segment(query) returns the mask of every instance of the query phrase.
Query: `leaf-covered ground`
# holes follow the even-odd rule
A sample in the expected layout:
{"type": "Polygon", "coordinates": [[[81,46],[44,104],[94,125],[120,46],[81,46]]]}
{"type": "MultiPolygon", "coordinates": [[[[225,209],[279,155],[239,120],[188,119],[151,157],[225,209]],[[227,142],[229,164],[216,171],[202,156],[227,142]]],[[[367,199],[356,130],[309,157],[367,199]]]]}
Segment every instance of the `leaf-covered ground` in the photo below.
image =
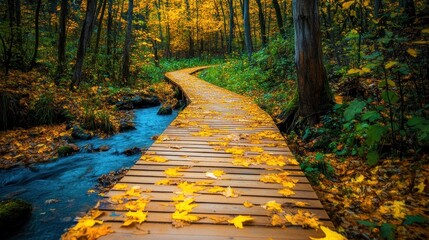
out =
{"type": "MultiPolygon", "coordinates": [[[[132,88],[125,88],[94,86],[83,86],[71,92],[65,84],[56,86],[48,76],[40,69],[36,69],[29,72],[13,71],[6,77],[2,75],[0,81],[0,94],[20,97],[9,101],[20,101],[9,106],[13,111],[21,125],[10,130],[2,131],[0,135],[0,168],[8,168],[19,165],[27,165],[32,163],[52,161],[58,157],[58,149],[67,144],[72,132],[71,126],[78,125],[85,127],[90,122],[96,125],[84,130],[90,134],[105,137],[118,131],[121,120],[131,121],[133,117],[132,111],[123,111],[117,110],[115,103],[126,97],[135,96],[158,96],[165,105],[172,105],[177,101],[174,97],[173,87],[164,83],[136,86],[132,88]],[[109,125],[110,130],[103,129],[104,125],[109,125]]],[[[6,118],[9,113],[2,112],[2,117],[6,118]]]]}

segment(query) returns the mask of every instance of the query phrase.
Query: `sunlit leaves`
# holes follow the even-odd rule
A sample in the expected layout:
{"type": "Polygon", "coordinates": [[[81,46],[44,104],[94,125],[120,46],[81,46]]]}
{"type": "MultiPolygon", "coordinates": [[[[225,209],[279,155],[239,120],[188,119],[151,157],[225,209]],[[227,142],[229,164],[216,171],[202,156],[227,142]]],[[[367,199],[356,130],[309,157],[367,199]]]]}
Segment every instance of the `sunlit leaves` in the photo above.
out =
{"type": "Polygon", "coordinates": [[[321,226],[320,229],[325,233],[325,237],[323,238],[316,238],[310,237],[310,239],[315,240],[347,240],[347,238],[340,234],[336,232],[331,230],[327,227],[321,226]]]}
{"type": "Polygon", "coordinates": [[[199,221],[200,217],[196,215],[189,214],[189,212],[182,212],[176,211],[172,214],[172,218],[175,220],[178,220],[186,222],[194,222],[199,221]]]}
{"type": "Polygon", "coordinates": [[[223,195],[228,198],[232,197],[233,198],[238,197],[238,195],[234,189],[229,186],[222,192],[222,196],[223,195]]]}
{"type": "Polygon", "coordinates": [[[409,48],[408,47],[407,52],[410,56],[414,57],[414,58],[418,56],[418,51],[415,49],[409,48]]]}
{"type": "Polygon", "coordinates": [[[195,204],[194,203],[195,200],[192,198],[187,198],[182,201],[184,202],[180,202],[176,204],[175,205],[176,210],[180,212],[184,212],[184,211],[188,212],[193,211],[191,210],[199,205],[195,204]]]}
{"type": "Polygon", "coordinates": [[[178,185],[181,191],[176,192],[179,194],[189,195],[193,195],[197,192],[198,192],[202,191],[206,189],[206,187],[200,186],[198,186],[194,183],[189,183],[185,181],[179,184],[178,185]]]}
{"type": "Polygon", "coordinates": [[[136,200],[131,200],[127,202],[124,206],[127,209],[131,211],[144,210],[146,207],[149,201],[149,200],[144,198],[140,198],[136,200]]]}
{"type": "Polygon", "coordinates": [[[261,205],[261,207],[269,211],[274,212],[281,212],[283,211],[280,203],[278,203],[274,200],[270,201],[269,201],[263,205],[261,205]]]}
{"type": "Polygon", "coordinates": [[[298,210],[296,214],[289,214],[285,215],[285,219],[290,223],[293,225],[299,225],[303,227],[308,227],[317,229],[318,228],[320,224],[318,220],[318,217],[309,212],[298,210]]]}
{"type": "Polygon", "coordinates": [[[160,156],[152,155],[143,155],[140,159],[140,160],[149,162],[153,162],[164,163],[168,161],[169,160],[165,158],[160,156]]]}
{"type": "Polygon", "coordinates": [[[99,217],[105,213],[98,210],[92,210],[88,216],[81,218],[75,226],[71,228],[68,232],[61,236],[61,239],[65,240],[84,239],[94,240],[100,237],[108,234],[113,232],[110,225],[106,225],[100,220],[95,219],[99,217]]]}
{"type": "Polygon", "coordinates": [[[167,177],[179,177],[183,176],[183,173],[179,172],[184,169],[182,169],[178,167],[174,168],[169,168],[164,171],[164,173],[165,173],[167,177]]]}
{"type": "Polygon", "coordinates": [[[215,186],[206,190],[208,191],[206,192],[213,193],[224,192],[225,190],[225,188],[219,186],[215,186]]]}
{"type": "Polygon", "coordinates": [[[244,216],[240,215],[230,220],[228,220],[228,222],[234,224],[235,227],[238,228],[242,229],[243,227],[243,223],[246,222],[251,221],[254,219],[250,216],[244,216]]]}
{"type": "Polygon", "coordinates": [[[250,208],[254,206],[253,203],[249,202],[250,201],[246,201],[243,203],[244,207],[249,208],[250,208]]]}
{"type": "Polygon", "coordinates": [[[147,212],[143,212],[142,210],[138,210],[134,212],[131,211],[126,213],[126,216],[127,218],[122,225],[123,226],[129,226],[134,223],[138,223],[140,224],[146,221],[147,216],[147,212]]]}
{"type": "Polygon", "coordinates": [[[282,196],[287,196],[294,195],[295,193],[294,191],[289,188],[284,188],[280,190],[278,190],[278,193],[284,195],[282,196]]]}
{"type": "Polygon", "coordinates": [[[286,222],[286,219],[283,217],[276,214],[275,214],[271,216],[271,220],[270,224],[273,226],[284,226],[286,222]]]}

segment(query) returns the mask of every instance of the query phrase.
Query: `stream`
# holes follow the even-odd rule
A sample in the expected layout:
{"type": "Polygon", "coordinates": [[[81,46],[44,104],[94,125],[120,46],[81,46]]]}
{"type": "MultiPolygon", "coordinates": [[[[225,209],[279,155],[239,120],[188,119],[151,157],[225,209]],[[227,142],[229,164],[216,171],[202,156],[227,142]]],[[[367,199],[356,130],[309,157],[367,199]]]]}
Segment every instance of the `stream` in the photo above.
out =
{"type": "Polygon", "coordinates": [[[33,212],[30,220],[19,232],[9,239],[19,239],[44,240],[59,239],[64,230],[74,224],[74,217],[81,216],[102,198],[95,193],[88,193],[88,190],[93,189],[97,183],[97,178],[104,174],[126,167],[131,167],[140,158],[140,154],[129,156],[121,154],[124,150],[135,147],[143,148],[148,147],[153,143],[152,136],[161,134],[176,116],[178,112],[165,116],[157,115],[158,107],[135,110],[135,130],[119,133],[107,139],[96,138],[89,140],[76,141],[76,143],[80,148],[91,143],[95,148],[105,144],[111,147],[107,152],[81,153],[61,158],[56,161],[48,163],[34,164],[30,167],[23,167],[4,170],[0,170],[0,200],[12,198],[17,198],[25,200],[33,205],[33,212]]]}

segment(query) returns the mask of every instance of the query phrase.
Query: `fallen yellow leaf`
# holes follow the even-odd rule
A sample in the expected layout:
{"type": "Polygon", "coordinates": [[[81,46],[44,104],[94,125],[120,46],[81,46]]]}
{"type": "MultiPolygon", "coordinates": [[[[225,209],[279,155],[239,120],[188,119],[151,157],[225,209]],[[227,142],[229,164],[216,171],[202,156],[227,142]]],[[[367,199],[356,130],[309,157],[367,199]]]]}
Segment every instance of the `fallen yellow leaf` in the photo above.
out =
{"type": "Polygon", "coordinates": [[[230,220],[228,220],[228,222],[234,224],[235,227],[238,228],[242,229],[243,227],[243,223],[248,221],[252,221],[253,219],[253,218],[249,216],[244,216],[240,215],[230,220]]]}
{"type": "Polygon", "coordinates": [[[323,238],[316,238],[310,237],[311,240],[347,240],[347,238],[340,234],[336,232],[331,230],[327,227],[321,226],[321,230],[325,233],[325,237],[323,238]]]}

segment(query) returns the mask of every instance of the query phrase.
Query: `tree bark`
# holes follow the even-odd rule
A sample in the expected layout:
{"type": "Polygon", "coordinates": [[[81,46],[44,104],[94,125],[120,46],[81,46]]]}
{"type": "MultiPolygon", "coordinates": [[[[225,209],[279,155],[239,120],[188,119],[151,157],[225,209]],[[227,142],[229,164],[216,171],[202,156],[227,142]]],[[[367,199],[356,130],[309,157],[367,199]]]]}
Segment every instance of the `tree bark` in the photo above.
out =
{"type": "Polygon", "coordinates": [[[68,1],[66,0],[61,0],[60,24],[59,36],[58,45],[58,60],[57,71],[55,79],[55,84],[59,86],[59,81],[63,74],[64,74],[66,67],[66,27],[68,11],[68,1]]]}
{"type": "Polygon", "coordinates": [[[286,35],[285,30],[283,24],[282,16],[280,6],[278,2],[278,0],[272,0],[273,6],[274,7],[276,16],[277,22],[281,36],[284,38],[282,39],[286,39],[286,35]]]}
{"type": "MultiPolygon", "coordinates": [[[[186,36],[188,37],[189,45],[188,57],[193,57],[194,55],[194,44],[191,27],[189,26],[187,26],[186,29],[186,36]]],[[[190,24],[192,20],[191,16],[189,0],[185,0],[185,4],[187,15],[187,23],[190,24]]]]}
{"type": "Polygon", "coordinates": [[[326,111],[331,102],[329,91],[329,87],[325,70],[322,59],[322,52],[320,36],[319,16],[318,9],[318,0],[293,0],[293,13],[295,32],[295,61],[297,72],[299,101],[299,115],[304,118],[307,123],[312,125],[318,122],[320,115],[326,111]]]}
{"type": "Polygon", "coordinates": [[[233,50],[233,46],[234,30],[234,13],[233,0],[228,0],[229,6],[229,35],[227,47],[228,54],[231,54],[233,50]]]}
{"type": "Polygon", "coordinates": [[[260,27],[261,35],[261,39],[262,47],[264,47],[267,45],[267,41],[266,28],[264,14],[262,5],[261,0],[256,0],[258,7],[258,14],[260,27]]]}
{"type": "Polygon", "coordinates": [[[96,41],[94,51],[93,62],[94,66],[96,64],[99,46],[100,39],[102,30],[102,24],[105,12],[107,1],[108,0],[103,0],[100,17],[98,23],[96,41]]]}
{"type": "Polygon", "coordinates": [[[127,28],[124,46],[123,56],[122,75],[122,81],[124,85],[128,85],[130,81],[130,69],[129,71],[130,66],[130,62],[131,42],[132,22],[133,20],[133,0],[129,0],[129,3],[127,17],[127,28]]]}
{"type": "Polygon", "coordinates": [[[79,86],[82,79],[82,70],[85,56],[86,52],[91,36],[94,23],[96,7],[96,0],[87,0],[87,6],[85,18],[80,36],[76,62],[74,68],[73,78],[70,87],[72,90],[75,86],[79,86]]]}
{"type": "Polygon", "coordinates": [[[41,3],[41,0],[37,0],[37,3],[35,15],[35,39],[34,52],[31,63],[31,66],[35,66],[37,58],[38,53],[39,41],[39,19],[41,3]]]}
{"type": "Polygon", "coordinates": [[[249,0],[244,0],[243,5],[243,11],[244,31],[244,35],[245,43],[248,59],[250,62],[253,49],[251,35],[250,21],[249,10],[249,0]]]}

